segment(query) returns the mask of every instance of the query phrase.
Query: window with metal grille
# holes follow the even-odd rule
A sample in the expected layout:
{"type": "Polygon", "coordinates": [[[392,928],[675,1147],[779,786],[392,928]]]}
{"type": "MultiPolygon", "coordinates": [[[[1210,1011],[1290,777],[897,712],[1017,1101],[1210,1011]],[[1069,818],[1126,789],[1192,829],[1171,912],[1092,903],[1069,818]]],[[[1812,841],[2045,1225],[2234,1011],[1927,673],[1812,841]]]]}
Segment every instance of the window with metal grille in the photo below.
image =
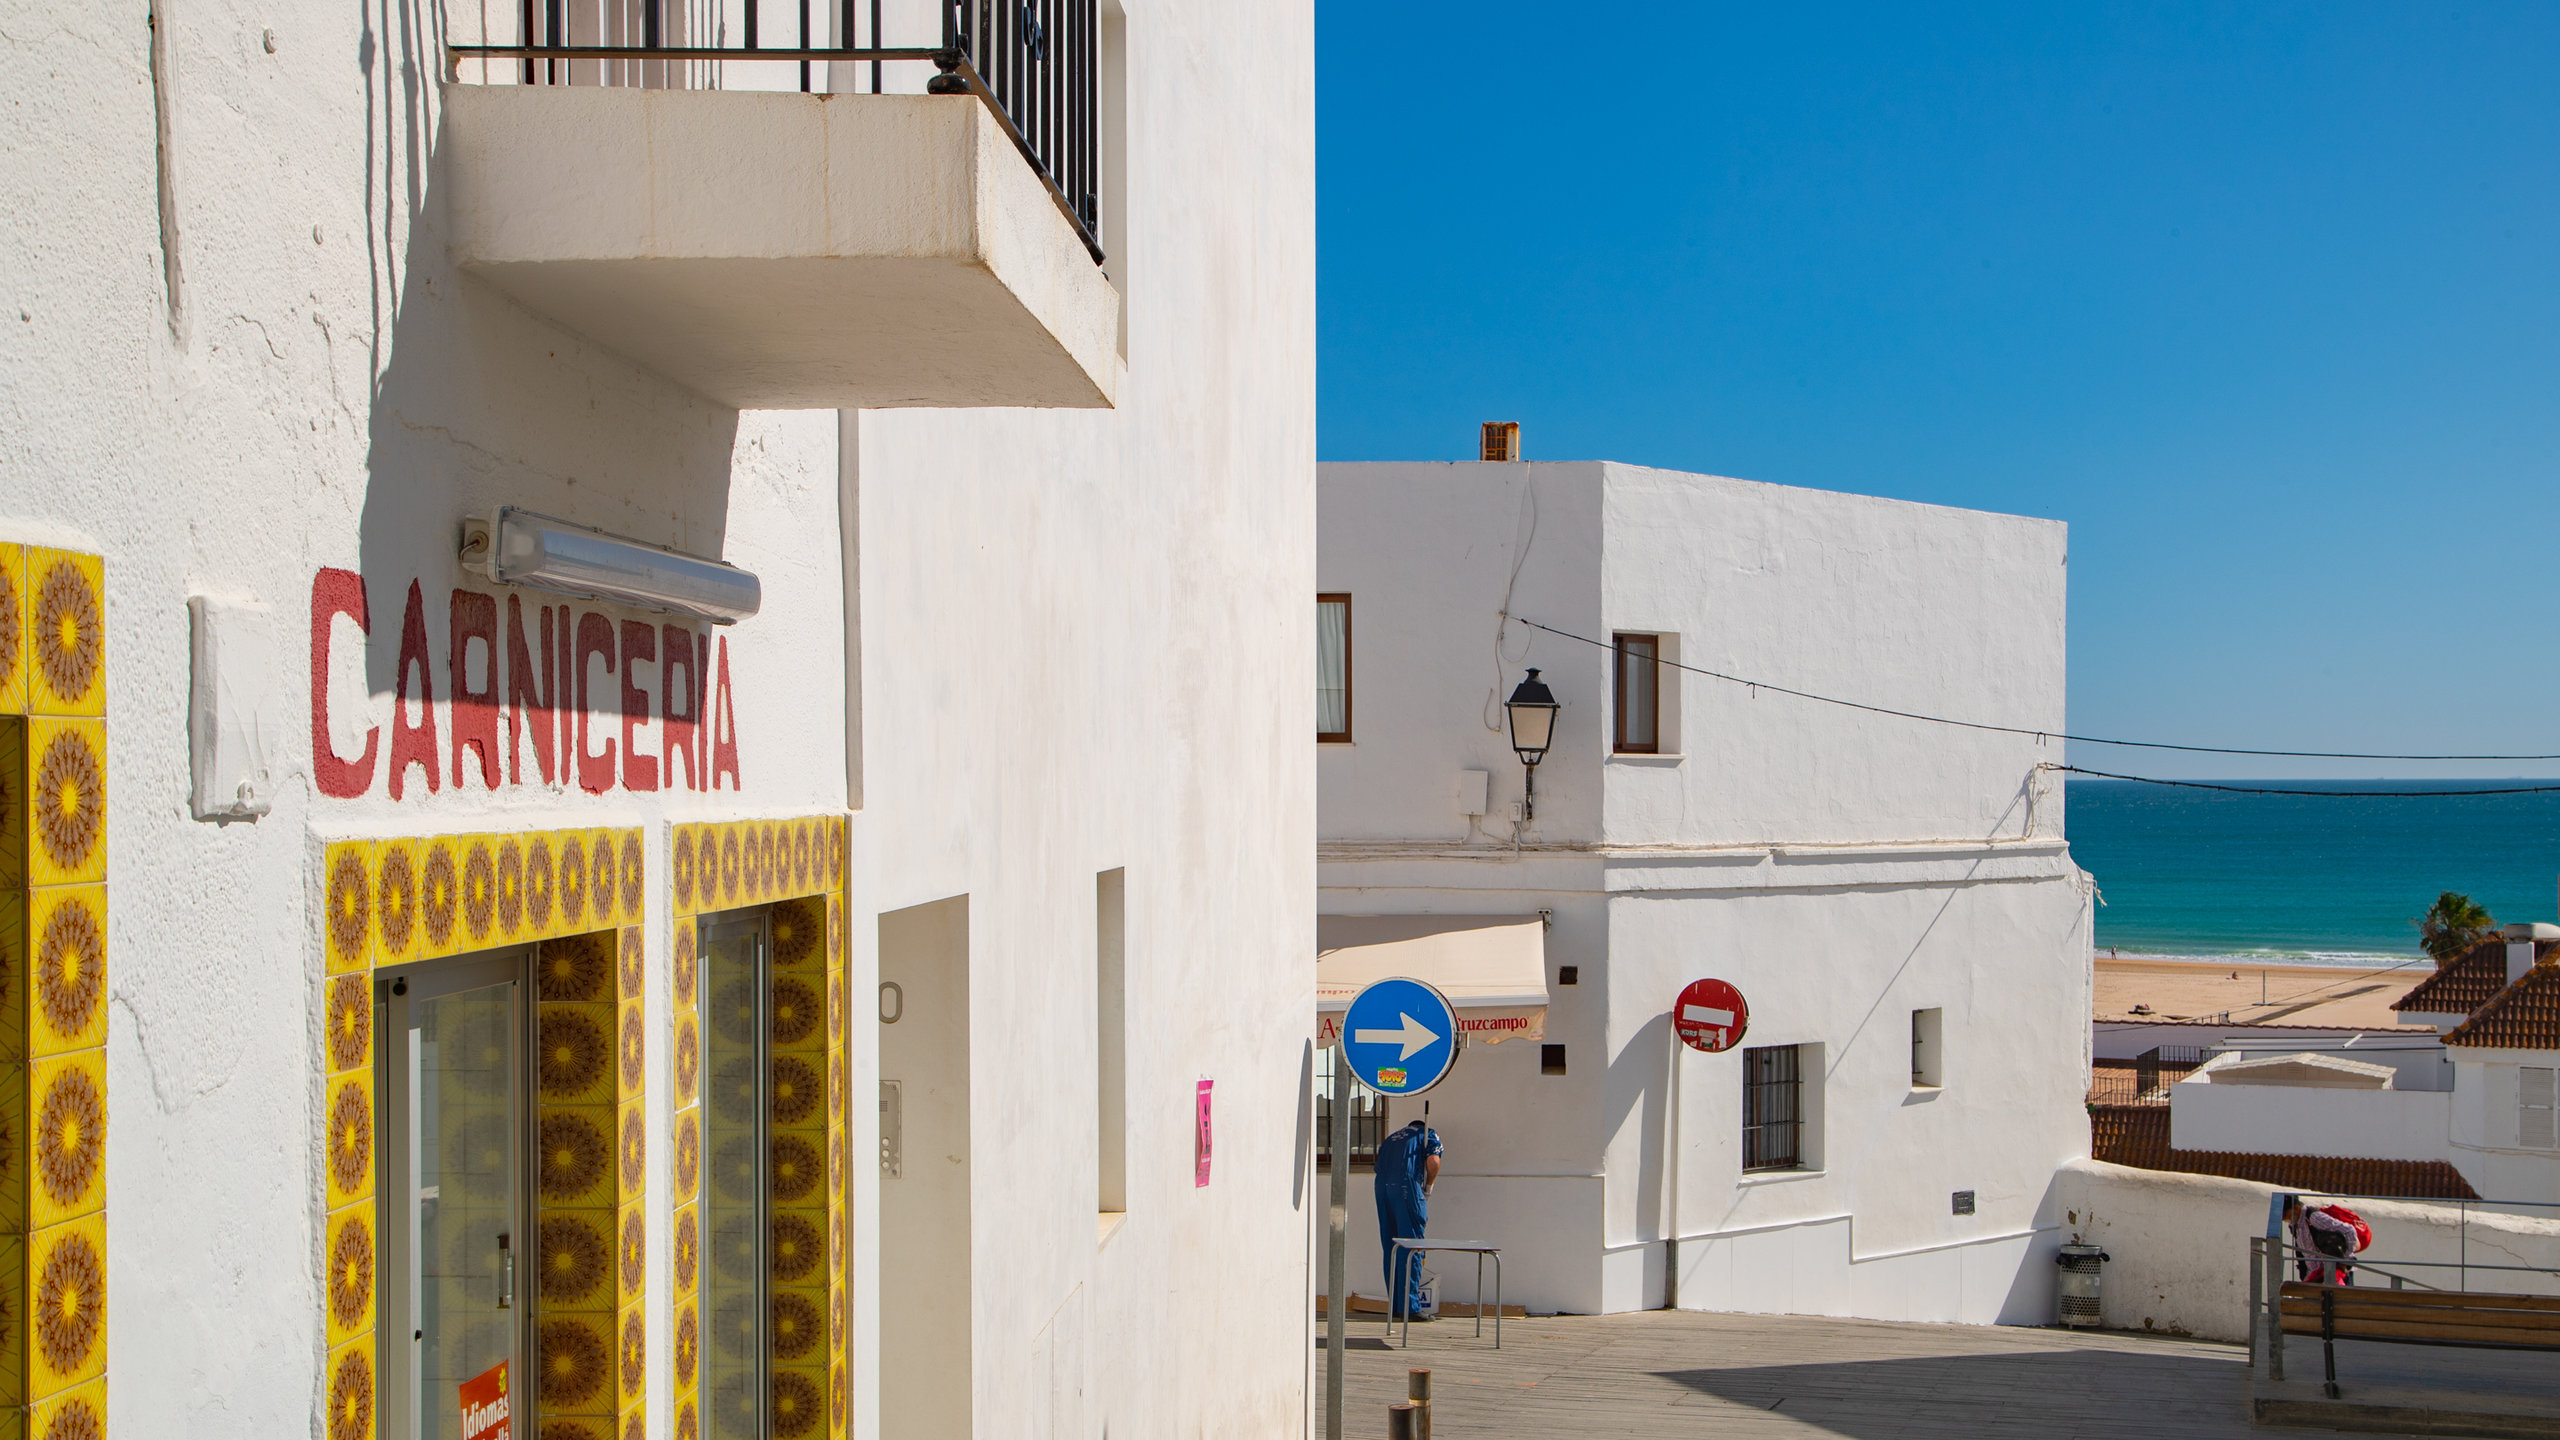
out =
{"type": "MultiPolygon", "coordinates": [[[[1388,1130],[1386,1098],[1364,1087],[1355,1079],[1351,1084],[1350,1135],[1350,1156],[1353,1170],[1373,1168],[1379,1143],[1388,1130]]],[[[1331,1162],[1333,1068],[1339,1056],[1339,1046],[1319,1050],[1315,1074],[1318,1168],[1329,1169],[1331,1162]]]]}
{"type": "Polygon", "coordinates": [[[1744,1170],[1751,1171],[1801,1168],[1802,1102],[1798,1046],[1746,1047],[1743,1053],[1744,1097],[1744,1170]]]}
{"type": "Polygon", "coordinates": [[[1617,633],[1615,637],[1615,726],[1614,749],[1617,753],[1650,754],[1660,753],[1660,722],[1659,663],[1662,639],[1654,634],[1617,633]]]}
{"type": "Polygon", "coordinates": [[[2548,1067],[2519,1067],[2519,1148],[2560,1149],[2560,1069],[2548,1067]]]}

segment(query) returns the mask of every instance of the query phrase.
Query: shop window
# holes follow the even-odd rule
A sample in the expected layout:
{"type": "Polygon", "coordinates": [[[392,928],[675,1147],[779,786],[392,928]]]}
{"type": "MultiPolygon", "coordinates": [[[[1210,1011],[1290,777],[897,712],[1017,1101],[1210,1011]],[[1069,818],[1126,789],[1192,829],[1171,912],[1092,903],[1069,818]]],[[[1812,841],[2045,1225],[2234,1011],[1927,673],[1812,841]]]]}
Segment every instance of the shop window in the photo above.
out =
{"type": "Polygon", "coordinates": [[[1351,596],[1337,593],[1317,596],[1318,677],[1317,698],[1317,741],[1348,744],[1352,738],[1352,709],[1351,596]]]}
{"type": "Polygon", "coordinates": [[[1804,1108],[1800,1046],[1746,1047],[1743,1053],[1744,1099],[1744,1169],[1748,1171],[1805,1169],[1804,1108]]]}
{"type": "Polygon", "coordinates": [[[1943,1084],[1943,1009],[1927,1008],[1911,1011],[1911,1083],[1914,1088],[1940,1088],[1943,1084]]]}
{"type": "Polygon", "coordinates": [[[804,1411],[828,1327],[824,1161],[826,1138],[824,983],[818,958],[826,926],[822,901],[801,899],[706,917],[699,924],[707,1086],[704,1145],[709,1161],[701,1218],[707,1257],[702,1284],[711,1343],[702,1348],[706,1434],[723,1440],[785,1434],[804,1411]]]}
{"type": "MultiPolygon", "coordinates": [[[[1350,1134],[1350,1161],[1353,1171],[1373,1169],[1379,1143],[1388,1130],[1388,1105],[1385,1097],[1367,1089],[1355,1079],[1351,1083],[1350,1134]]],[[[1332,1160],[1334,1067],[1339,1061],[1339,1046],[1319,1049],[1317,1058],[1316,1085],[1317,1152],[1319,1168],[1329,1172],[1332,1160]]]]}
{"type": "Polygon", "coordinates": [[[2546,1149],[2560,1148],[2560,1068],[2527,1066],[2519,1068],[2519,1148],[2546,1149]]]}

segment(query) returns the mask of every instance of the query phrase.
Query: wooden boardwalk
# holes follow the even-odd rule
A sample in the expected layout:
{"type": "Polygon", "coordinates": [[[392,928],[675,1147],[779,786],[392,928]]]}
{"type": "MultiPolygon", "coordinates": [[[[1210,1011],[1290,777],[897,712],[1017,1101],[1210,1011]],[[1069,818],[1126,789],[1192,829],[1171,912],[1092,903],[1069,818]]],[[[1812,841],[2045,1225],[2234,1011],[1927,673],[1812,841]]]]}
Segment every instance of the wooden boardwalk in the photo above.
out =
{"type": "MultiPolygon", "coordinates": [[[[2246,1353],[2243,1347],[2166,1338],[2049,1330],[1673,1312],[1505,1321],[1503,1350],[1471,1337],[1467,1320],[1415,1326],[1410,1350],[1383,1349],[1377,1323],[1354,1318],[1346,1354],[1345,1440],[1384,1437],[1387,1406],[1404,1395],[1408,1367],[1433,1370],[1435,1440],[1549,1440],[1553,1437],[1749,1437],[1753,1438],[2015,1437],[2019,1440],[2241,1440],[2274,1440],[2321,1431],[2255,1429],[2245,1417],[2246,1353]]],[[[1319,1322],[1314,1407],[1321,1436],[1324,1360],[1319,1322]]]]}

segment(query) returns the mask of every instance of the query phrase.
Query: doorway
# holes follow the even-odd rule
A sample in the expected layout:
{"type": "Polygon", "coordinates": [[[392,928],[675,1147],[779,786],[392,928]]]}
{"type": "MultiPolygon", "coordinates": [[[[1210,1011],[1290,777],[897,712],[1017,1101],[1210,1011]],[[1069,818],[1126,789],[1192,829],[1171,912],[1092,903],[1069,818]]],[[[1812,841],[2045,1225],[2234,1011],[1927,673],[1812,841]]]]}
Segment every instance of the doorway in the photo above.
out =
{"type": "Polygon", "coordinates": [[[879,1219],[880,1400],[882,1433],[904,1440],[965,1440],[974,1433],[970,964],[968,899],[962,896],[885,914],[879,918],[881,1167],[879,1219]]]}
{"type": "Polygon", "coordinates": [[[381,1440],[461,1440],[504,1412],[516,1434],[529,1433],[534,1417],[527,1317],[533,1272],[517,1263],[530,1227],[528,1107],[523,1060],[529,1049],[531,1019],[525,999],[529,949],[457,958],[382,971],[376,977],[379,1206],[382,1257],[378,1329],[381,1440]]]}

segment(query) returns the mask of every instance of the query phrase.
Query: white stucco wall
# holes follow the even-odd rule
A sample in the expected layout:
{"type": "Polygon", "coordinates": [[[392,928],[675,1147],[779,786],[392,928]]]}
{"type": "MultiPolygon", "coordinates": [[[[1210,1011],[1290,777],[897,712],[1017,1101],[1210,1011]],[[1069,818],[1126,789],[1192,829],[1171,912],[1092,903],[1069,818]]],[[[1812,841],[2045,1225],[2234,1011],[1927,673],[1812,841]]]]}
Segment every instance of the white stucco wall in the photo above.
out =
{"type": "MultiPolygon", "coordinates": [[[[13,19],[0,70],[14,120],[0,150],[0,537],[75,543],[107,557],[111,748],[110,1355],[114,1436],[310,1434],[320,1402],[316,836],[639,823],[649,834],[652,986],[666,1000],[666,821],[854,808],[848,934],[855,1001],[854,1156],[872,1152],[869,1002],[879,913],[968,896],[975,1168],[972,1409],[981,1435],[1275,1433],[1304,1421],[1304,1099],[1314,764],[1305,749],[1313,497],[1312,25],[1304,5],[1215,13],[1130,4],[1127,183],[1113,194],[1129,366],[1113,411],[866,415],[730,412],[538,318],[451,268],[439,224],[437,6],[282,0],[261,9],[163,2],[170,199],[182,283],[173,306],[162,263],[150,27],[142,7],[57,6],[13,19]],[[500,501],[732,561],[764,578],[765,612],[728,632],[742,789],[703,793],[450,783],[390,799],[383,766],[354,798],[317,794],[302,649],[316,570],[360,571],[373,609],[371,642],[336,622],[327,748],[348,759],[387,717],[407,586],[417,580],[442,704],[448,592],[476,588],[452,556],[459,516],[500,501]],[[187,597],[202,590],[268,603],[287,670],[271,717],[283,782],[273,814],[219,826],[187,818],[187,597]],[[1096,1245],[1093,977],[1096,872],[1128,868],[1129,1219],[1096,1245]],[[1192,1099],[1197,1080],[1215,1079],[1219,1146],[1212,1184],[1193,1188],[1192,1099]],[[858,611],[860,670],[847,685],[847,613],[858,611]],[[846,542],[858,533],[858,604],[845,595],[846,542]],[[848,785],[848,692],[861,752],[848,785]]],[[[855,1430],[879,1436],[878,1170],[855,1163],[855,1430]]],[[[666,1225],[657,1225],[652,1326],[666,1336],[666,1225]]],[[[648,1089],[664,1127],[665,1053],[655,1049],[648,1089]]],[[[661,1367],[650,1433],[672,1433],[661,1367]]]]}
{"type": "Polygon", "coordinates": [[[2039,1209],[2055,1163],[2087,1151],[2088,899],[2064,841],[2057,794],[2034,767],[2061,754],[2052,743],[1896,721],[1682,675],[1667,755],[1609,757],[1608,651],[1512,625],[1496,647],[1502,609],[1581,635],[1676,632],[1681,662],[1899,708],[1991,720],[2062,712],[2063,532],[2058,524],[1599,463],[1324,465],[1319,590],[1352,595],[1353,743],[1319,745],[1325,913],[1551,913],[1549,967],[1578,966],[1579,985],[1552,984],[1545,1042],[1565,1047],[1566,1074],[1541,1074],[1534,1053],[1470,1052],[1432,1100],[1449,1151],[1435,1230],[1506,1245],[1512,1296],[1540,1309],[1623,1310],[1661,1304],[1669,1239],[1678,1238],[1682,1306],[1969,1320],[2043,1318],[2014,1291],[2051,1240],[2039,1209]],[[1749,1043],[1818,1045],[1819,1170],[1749,1178],[1740,1173],[1740,1056],[1680,1055],[1675,1133],[1667,1010],[1682,984],[1712,974],[1740,985],[1753,1008],[1749,1043]],[[1508,814],[1522,787],[1498,705],[1528,665],[1541,666],[1563,705],[1555,746],[1538,772],[1536,820],[1515,836],[1508,814]],[[1945,1086],[1911,1086],[1910,1012],[1944,1011],[1945,1086]],[[1458,771],[1490,771],[1493,813],[1473,825],[1453,804],[1458,771]],[[1975,1215],[1951,1213],[1958,1189],[1975,1191],[1975,1215]]]}
{"type": "Polygon", "coordinates": [[[2193,1078],[2170,1086],[2173,1147],[2187,1150],[2445,1161],[2450,1155],[2451,1091],[2371,1090],[2263,1084],[2217,1084],[2193,1078]]]}
{"type": "MultiPolygon", "coordinates": [[[[2101,1246],[2110,1257],[2101,1274],[2102,1322],[2106,1328],[2157,1331],[2231,1341],[2248,1338],[2249,1237],[2265,1234],[2273,1186],[2242,1180],[2136,1169],[2080,1159],[2057,1172],[2051,1203],[2064,1240],[2101,1246]]],[[[2494,1213],[2479,1208],[2350,1198],[2347,1202],[2375,1233],[2360,1281],[2388,1285],[2384,1270],[2442,1288],[2536,1294],[2560,1293],[2560,1226],[2560,1220],[2494,1213]]]]}

